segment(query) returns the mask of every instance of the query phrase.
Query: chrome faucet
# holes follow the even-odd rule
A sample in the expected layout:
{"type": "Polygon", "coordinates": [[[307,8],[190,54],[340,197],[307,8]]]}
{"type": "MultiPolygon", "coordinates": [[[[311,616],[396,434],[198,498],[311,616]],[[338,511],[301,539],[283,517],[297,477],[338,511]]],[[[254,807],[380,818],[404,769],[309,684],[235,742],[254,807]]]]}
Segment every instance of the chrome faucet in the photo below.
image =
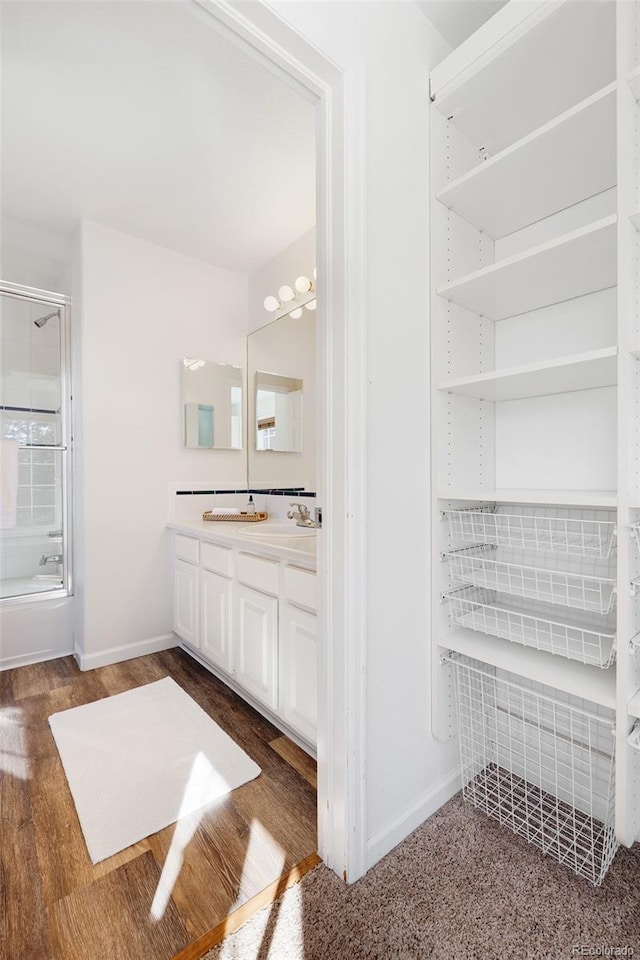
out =
{"type": "Polygon", "coordinates": [[[63,561],[63,554],[49,555],[43,554],[40,559],[39,563],[40,567],[50,563],[61,564],[63,561]]]}
{"type": "Polygon", "coordinates": [[[287,518],[296,520],[296,526],[305,527],[318,527],[321,525],[311,515],[308,508],[305,504],[295,503],[290,503],[290,507],[295,508],[287,512],[287,518]]]}

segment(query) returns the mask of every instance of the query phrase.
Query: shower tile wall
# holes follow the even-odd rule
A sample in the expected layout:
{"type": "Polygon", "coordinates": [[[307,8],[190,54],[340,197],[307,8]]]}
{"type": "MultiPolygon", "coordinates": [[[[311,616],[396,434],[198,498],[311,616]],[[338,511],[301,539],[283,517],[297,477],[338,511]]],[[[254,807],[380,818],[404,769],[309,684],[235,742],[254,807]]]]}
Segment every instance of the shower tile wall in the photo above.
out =
{"type": "MultiPolygon", "coordinates": [[[[36,327],[33,321],[49,311],[46,304],[34,304],[3,297],[0,318],[0,426],[2,436],[15,439],[21,444],[56,444],[60,442],[60,418],[58,412],[61,403],[60,376],[59,319],[53,316],[42,328],[36,327]]],[[[59,552],[60,542],[48,537],[62,525],[60,472],[61,466],[60,452],[22,448],[19,452],[18,494],[16,522],[14,529],[2,531],[2,548],[0,552],[0,578],[28,577],[38,572],[40,556],[59,552]]]]}

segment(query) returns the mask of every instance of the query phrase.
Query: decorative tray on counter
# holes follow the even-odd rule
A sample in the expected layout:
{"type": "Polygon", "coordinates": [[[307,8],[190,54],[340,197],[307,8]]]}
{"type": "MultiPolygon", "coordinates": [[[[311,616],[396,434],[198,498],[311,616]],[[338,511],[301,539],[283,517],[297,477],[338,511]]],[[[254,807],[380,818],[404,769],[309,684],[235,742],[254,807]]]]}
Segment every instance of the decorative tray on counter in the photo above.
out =
{"type": "Polygon", "coordinates": [[[241,522],[246,523],[263,521],[268,519],[268,513],[264,511],[251,514],[247,513],[229,514],[214,514],[210,511],[205,511],[202,516],[203,521],[241,522]]]}

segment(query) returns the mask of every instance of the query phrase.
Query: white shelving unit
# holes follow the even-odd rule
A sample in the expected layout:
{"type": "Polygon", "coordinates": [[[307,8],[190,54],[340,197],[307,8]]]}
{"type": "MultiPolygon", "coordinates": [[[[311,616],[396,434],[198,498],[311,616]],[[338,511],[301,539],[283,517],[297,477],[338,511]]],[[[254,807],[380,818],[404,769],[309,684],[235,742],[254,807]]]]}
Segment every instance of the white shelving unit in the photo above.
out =
{"type": "Polygon", "coordinates": [[[438,384],[438,390],[499,402],[612,386],[617,383],[617,346],[604,349],[562,358],[558,360],[545,361],[454,380],[444,381],[438,384]]]}
{"type": "MultiPolygon", "coordinates": [[[[630,596],[630,582],[640,579],[640,553],[629,530],[640,524],[640,320],[638,264],[640,257],[640,15],[634,3],[536,0],[530,4],[510,2],[431,73],[432,308],[431,313],[432,461],[432,733],[442,740],[457,736],[458,719],[463,746],[462,768],[483,779],[481,802],[473,782],[465,784],[465,798],[510,824],[509,800],[486,792],[499,791],[505,774],[473,765],[475,701],[483,684],[496,699],[495,729],[483,731],[477,742],[505,742],[505,730],[518,730],[523,718],[509,700],[512,689],[551,712],[564,702],[585,724],[597,721],[615,776],[615,791],[588,810],[579,796],[555,798],[581,811],[600,838],[585,855],[589,870],[578,865],[579,836],[557,838],[558,858],[594,883],[600,883],[619,843],[629,845],[640,838],[640,753],[628,741],[640,711],[640,649],[631,654],[630,639],[640,633],[640,596],[630,596]],[[586,535],[600,523],[609,538],[603,545],[586,535]],[[468,694],[467,714],[452,692],[468,694]]],[[[522,795],[552,796],[559,788],[550,771],[531,783],[515,765],[506,777],[519,775],[522,795]]],[[[567,730],[545,727],[557,756],[566,749],[567,730]]],[[[513,755],[529,742],[515,734],[513,755]]]]}
{"type": "Polygon", "coordinates": [[[535,310],[545,306],[585,295],[615,285],[617,265],[616,252],[616,216],[612,215],[564,235],[552,239],[520,254],[510,257],[467,275],[437,289],[438,295],[464,307],[477,314],[496,321],[535,310]]]}
{"type": "Polygon", "coordinates": [[[616,84],[610,84],[605,88],[500,153],[483,162],[439,191],[436,196],[440,202],[495,239],[503,236],[612,187],[616,182],[615,128],[616,124],[616,84]],[[585,152],[596,150],[592,163],[582,163],[585,152]],[[594,144],[593,128],[602,129],[602,137],[594,144]]]}

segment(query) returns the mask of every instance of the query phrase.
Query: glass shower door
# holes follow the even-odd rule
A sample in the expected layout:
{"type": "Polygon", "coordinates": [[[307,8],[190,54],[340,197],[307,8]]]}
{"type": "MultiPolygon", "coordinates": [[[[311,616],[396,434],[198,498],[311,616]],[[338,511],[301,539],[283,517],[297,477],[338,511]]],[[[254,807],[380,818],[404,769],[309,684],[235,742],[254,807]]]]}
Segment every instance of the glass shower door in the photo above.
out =
{"type": "Polygon", "coordinates": [[[0,296],[0,600],[67,595],[69,588],[68,523],[67,510],[67,350],[66,329],[67,307],[64,299],[3,286],[0,296]]]}

